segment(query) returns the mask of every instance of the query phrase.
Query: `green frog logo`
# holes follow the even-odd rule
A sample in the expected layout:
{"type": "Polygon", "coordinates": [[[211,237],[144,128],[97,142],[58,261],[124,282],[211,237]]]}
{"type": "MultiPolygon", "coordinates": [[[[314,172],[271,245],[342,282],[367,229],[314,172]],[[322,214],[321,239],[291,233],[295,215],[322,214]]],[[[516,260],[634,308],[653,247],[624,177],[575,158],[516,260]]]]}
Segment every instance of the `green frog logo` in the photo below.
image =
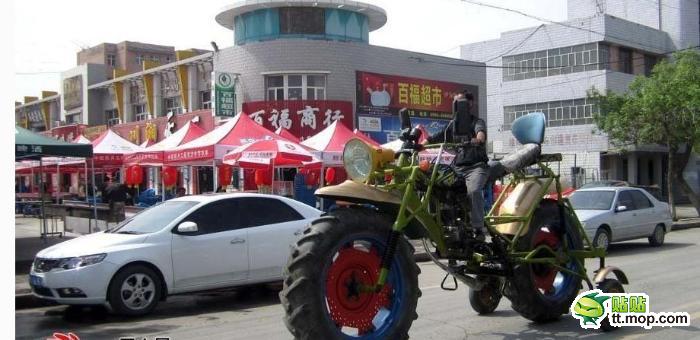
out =
{"type": "Polygon", "coordinates": [[[580,320],[581,328],[589,328],[598,329],[602,320],[603,320],[607,313],[606,309],[603,303],[612,297],[603,295],[602,291],[597,289],[592,291],[588,291],[578,296],[571,305],[571,312],[573,317],[580,320]]]}

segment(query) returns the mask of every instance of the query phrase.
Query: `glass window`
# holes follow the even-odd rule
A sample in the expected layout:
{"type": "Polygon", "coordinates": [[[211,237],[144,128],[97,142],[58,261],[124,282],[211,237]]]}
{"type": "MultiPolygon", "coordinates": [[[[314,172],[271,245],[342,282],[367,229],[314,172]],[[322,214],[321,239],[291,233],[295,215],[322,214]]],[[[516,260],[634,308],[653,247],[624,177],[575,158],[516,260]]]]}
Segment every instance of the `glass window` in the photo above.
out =
{"type": "Polygon", "coordinates": [[[115,125],[120,124],[119,114],[118,113],[118,109],[114,108],[116,109],[106,110],[105,113],[105,119],[107,126],[111,126],[115,125]]]}
{"type": "Polygon", "coordinates": [[[281,34],[316,34],[321,35],[325,34],[325,14],[323,8],[305,7],[288,7],[284,8],[279,8],[279,30],[281,34]]]}
{"type": "Polygon", "coordinates": [[[644,62],[645,76],[650,76],[652,72],[654,66],[658,63],[659,59],[655,56],[651,55],[645,55],[644,58],[644,62]]]}
{"type": "Polygon", "coordinates": [[[131,233],[142,234],[155,232],[160,230],[191,208],[195,206],[199,202],[187,201],[168,201],[144,210],[123,222],[114,229],[108,232],[121,233],[131,233]]]}
{"type": "Polygon", "coordinates": [[[178,97],[172,97],[168,98],[164,98],[163,100],[164,114],[167,114],[168,112],[172,112],[175,114],[181,114],[182,112],[182,108],[180,105],[180,98],[178,97]]]}
{"type": "Polygon", "coordinates": [[[627,211],[631,210],[635,210],[635,207],[633,198],[630,191],[626,190],[619,193],[616,207],[625,206],[627,211]]]}
{"type": "Polygon", "coordinates": [[[267,100],[325,100],[325,94],[326,76],[317,74],[304,75],[294,74],[289,75],[275,75],[266,77],[266,92],[267,100]]]}
{"type": "Polygon", "coordinates": [[[238,229],[242,227],[239,219],[240,215],[239,202],[235,199],[227,199],[213,202],[201,207],[181,221],[191,221],[197,223],[198,229],[198,234],[207,234],[238,229]]]}
{"type": "Polygon", "coordinates": [[[619,59],[618,63],[620,72],[631,74],[633,73],[632,54],[632,50],[625,48],[619,48],[619,59]]]}
{"type": "Polygon", "coordinates": [[[653,205],[650,201],[646,196],[645,194],[637,190],[630,190],[636,209],[644,209],[653,207],[653,205]]]}
{"type": "Polygon", "coordinates": [[[112,54],[107,54],[106,59],[106,64],[112,66],[113,68],[116,64],[116,56],[112,54]]]}
{"type": "Polygon", "coordinates": [[[200,108],[205,109],[211,109],[211,91],[200,91],[200,108]]]}
{"type": "Polygon", "coordinates": [[[241,210],[241,223],[247,227],[252,227],[294,221],[304,219],[299,213],[288,205],[277,199],[252,197],[247,198],[239,198],[241,210]]]}

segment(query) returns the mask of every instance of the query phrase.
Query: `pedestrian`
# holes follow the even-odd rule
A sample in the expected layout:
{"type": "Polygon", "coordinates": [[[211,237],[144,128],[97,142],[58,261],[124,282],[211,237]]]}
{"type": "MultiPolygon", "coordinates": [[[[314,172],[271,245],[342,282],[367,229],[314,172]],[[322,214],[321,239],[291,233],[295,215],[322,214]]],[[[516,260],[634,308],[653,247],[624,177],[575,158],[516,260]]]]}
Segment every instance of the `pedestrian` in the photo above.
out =
{"type": "Polygon", "coordinates": [[[109,206],[109,221],[114,222],[122,222],[125,218],[125,203],[127,199],[127,194],[126,187],[124,184],[116,182],[112,180],[112,175],[108,174],[106,177],[107,181],[104,187],[103,200],[107,202],[109,206]]]}
{"type": "Polygon", "coordinates": [[[178,187],[176,193],[176,197],[181,197],[186,195],[186,189],[183,187],[178,187]]]}

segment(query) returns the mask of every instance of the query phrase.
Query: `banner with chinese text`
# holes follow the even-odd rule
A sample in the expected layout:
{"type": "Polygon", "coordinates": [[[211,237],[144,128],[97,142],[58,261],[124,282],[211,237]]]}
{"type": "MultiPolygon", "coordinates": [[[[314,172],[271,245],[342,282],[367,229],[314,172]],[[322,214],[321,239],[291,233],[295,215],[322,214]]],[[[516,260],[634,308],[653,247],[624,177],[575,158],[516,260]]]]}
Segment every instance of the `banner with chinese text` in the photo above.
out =
{"type": "Polygon", "coordinates": [[[213,78],[214,86],[214,106],[213,111],[215,116],[228,117],[234,117],[236,114],[235,91],[235,79],[233,74],[229,73],[216,71],[213,78]]]}
{"type": "Polygon", "coordinates": [[[295,136],[303,140],[314,135],[324,129],[335,121],[340,120],[346,127],[353,129],[354,116],[351,102],[347,101],[309,100],[286,100],[282,101],[260,101],[243,103],[242,111],[249,115],[254,121],[270,130],[274,131],[281,127],[287,130],[295,136]]]}

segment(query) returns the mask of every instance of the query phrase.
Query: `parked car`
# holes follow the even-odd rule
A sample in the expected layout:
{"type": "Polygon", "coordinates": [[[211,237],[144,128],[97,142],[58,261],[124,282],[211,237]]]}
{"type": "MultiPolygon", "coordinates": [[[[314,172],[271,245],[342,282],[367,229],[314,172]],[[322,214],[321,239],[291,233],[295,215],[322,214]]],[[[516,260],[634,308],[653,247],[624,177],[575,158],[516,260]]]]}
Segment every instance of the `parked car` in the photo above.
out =
{"type": "Polygon", "coordinates": [[[292,245],[310,221],[320,216],[322,212],[305,204],[284,197],[258,194],[236,193],[187,196],[170,200],[143,211],[110,230],[75,238],[40,251],[35,258],[30,274],[30,284],[35,296],[62,304],[88,305],[93,304],[108,304],[116,313],[130,315],[147,314],[169,295],[243,285],[280,281],[292,245]]]}
{"type": "Polygon", "coordinates": [[[604,180],[600,181],[595,181],[587,183],[581,186],[580,189],[584,189],[600,187],[610,187],[629,186],[629,185],[626,181],[614,180],[604,180]]]}
{"type": "Polygon", "coordinates": [[[585,230],[594,245],[607,249],[610,243],[647,237],[652,246],[659,246],[663,244],[666,233],[671,231],[672,221],[668,204],[658,200],[646,191],[642,189],[630,187],[597,187],[586,189],[579,189],[569,197],[579,219],[582,223],[585,230]]]}

